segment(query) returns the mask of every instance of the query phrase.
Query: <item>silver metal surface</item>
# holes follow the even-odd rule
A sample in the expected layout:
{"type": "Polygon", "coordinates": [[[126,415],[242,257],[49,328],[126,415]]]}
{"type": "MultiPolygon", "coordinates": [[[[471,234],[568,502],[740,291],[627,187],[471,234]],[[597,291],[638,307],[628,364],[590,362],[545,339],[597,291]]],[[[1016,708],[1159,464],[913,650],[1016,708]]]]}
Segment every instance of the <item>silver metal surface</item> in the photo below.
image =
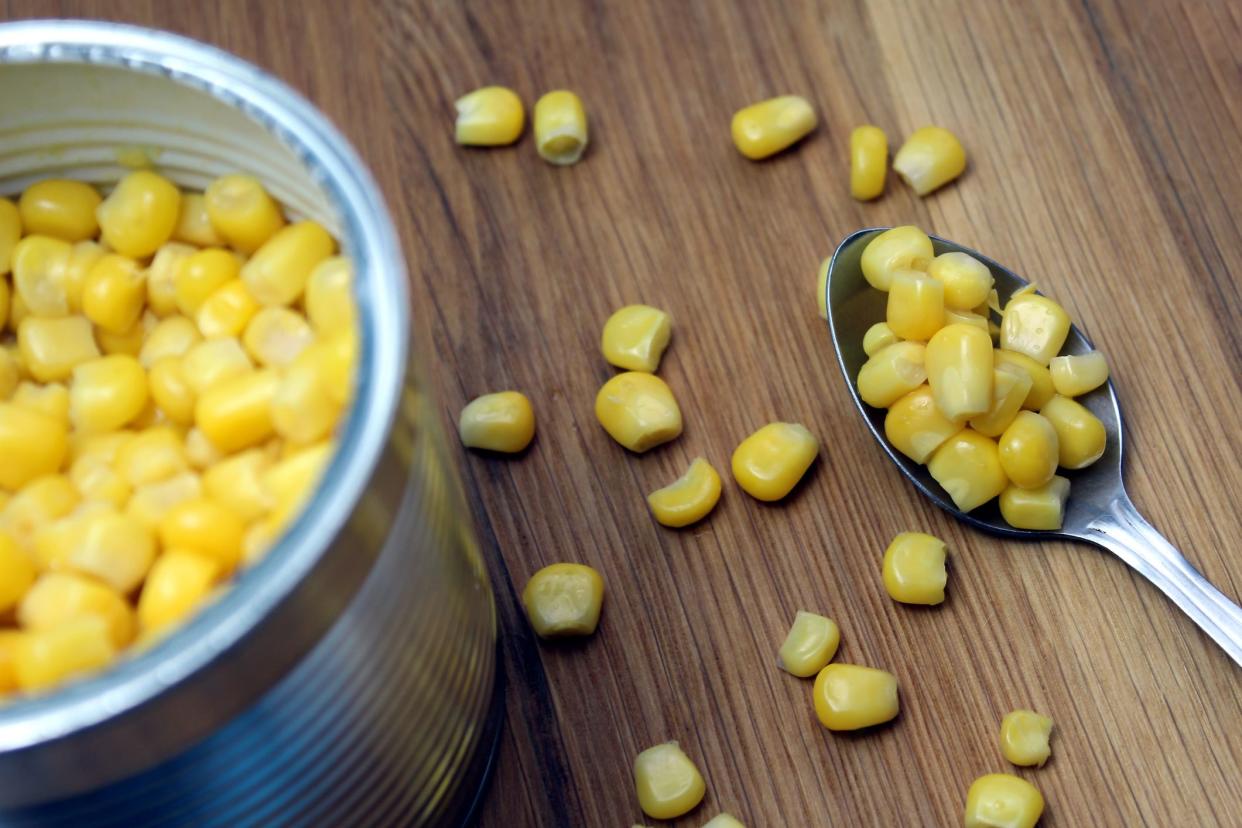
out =
{"type": "MultiPolygon", "coordinates": [[[[433,408],[408,350],[409,312],[404,262],[380,193],[355,153],[322,115],[278,80],[219,50],[166,33],[104,23],[38,21],[0,25],[0,85],[56,72],[89,69],[79,108],[47,113],[34,95],[23,110],[75,124],[103,105],[116,123],[141,125],[156,162],[198,158],[182,137],[207,134],[241,112],[238,129],[260,127],[258,138],[209,156],[243,170],[253,166],[267,184],[334,229],[354,263],[362,335],[355,402],[339,437],[339,447],[305,513],[269,554],[180,631],[103,673],[47,695],[0,706],[0,824],[144,825],[149,824],[441,824],[459,819],[481,780],[480,757],[493,736],[496,623],[491,592],[433,408]],[[115,96],[117,72],[133,78],[135,89],[171,89],[171,117],[142,94],[115,96]]],[[[0,191],[11,190],[32,173],[102,171],[89,143],[31,149],[27,136],[40,122],[18,123],[12,110],[0,113],[0,191]]]]}
{"type": "MultiPolygon", "coordinates": [[[[847,237],[837,248],[830,263],[826,291],[830,332],[847,386],[870,431],[905,476],[927,497],[962,521],[992,534],[1029,539],[1053,537],[1088,541],[1114,553],[1159,588],[1238,663],[1242,666],[1242,610],[1200,575],[1170,543],[1138,513],[1123,487],[1124,426],[1112,381],[1078,400],[1102,421],[1109,437],[1106,452],[1095,464],[1080,471],[1058,471],[1072,480],[1063,529],[1053,532],[1014,529],[1003,520],[995,500],[969,513],[960,512],[927,470],[891,446],[884,433],[885,411],[866,405],[858,395],[855,379],[867,358],[862,348],[863,336],[870,325],[885,318],[886,294],[872,288],[863,277],[860,263],[863,250],[871,239],[888,228],[863,229],[847,237]]],[[[1007,268],[973,250],[932,235],[935,254],[959,250],[980,260],[990,268],[1003,306],[1013,292],[1028,283],[1007,268]]],[[[1075,354],[1092,350],[1091,344],[1075,326],[1066,341],[1065,352],[1075,354]]]]}

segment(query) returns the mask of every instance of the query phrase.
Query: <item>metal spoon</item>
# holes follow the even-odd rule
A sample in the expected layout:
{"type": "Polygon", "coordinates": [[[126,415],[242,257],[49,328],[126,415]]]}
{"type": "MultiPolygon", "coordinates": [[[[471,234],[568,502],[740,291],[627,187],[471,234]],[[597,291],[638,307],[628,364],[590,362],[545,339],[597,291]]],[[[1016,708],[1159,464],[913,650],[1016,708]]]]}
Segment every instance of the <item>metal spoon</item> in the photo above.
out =
{"type": "MultiPolygon", "coordinates": [[[[1090,467],[1079,471],[1058,471],[1071,479],[1071,491],[1061,531],[1016,530],[1004,522],[994,501],[969,513],[960,512],[927,470],[896,450],[884,436],[884,411],[864,404],[857,394],[856,377],[867,358],[861,345],[868,326],[885,318],[886,295],[870,287],[861,273],[860,259],[867,242],[888,228],[868,228],[849,235],[837,248],[830,263],[826,291],[830,331],[846,381],[858,409],[872,433],[906,477],[932,501],[965,523],[994,534],[1028,539],[1055,538],[1084,540],[1111,551],[1159,588],[1242,667],[1242,610],[1194,569],[1173,545],[1140,515],[1123,487],[1123,423],[1112,382],[1078,399],[1103,422],[1109,441],[1104,455],[1090,467]]],[[[1027,282],[986,256],[947,240],[931,236],[936,254],[958,250],[979,259],[991,269],[1002,306],[1012,292],[1027,282]]],[[[1075,328],[1070,333],[1063,351],[1076,354],[1091,350],[1091,343],[1075,328]]]]}

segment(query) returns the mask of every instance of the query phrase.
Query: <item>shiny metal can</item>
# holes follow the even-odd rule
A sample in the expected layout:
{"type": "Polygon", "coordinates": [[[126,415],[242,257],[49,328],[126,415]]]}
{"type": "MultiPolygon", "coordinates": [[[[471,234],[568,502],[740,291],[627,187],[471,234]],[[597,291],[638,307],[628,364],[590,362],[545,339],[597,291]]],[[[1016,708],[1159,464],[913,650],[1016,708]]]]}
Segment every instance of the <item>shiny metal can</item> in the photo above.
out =
{"type": "Polygon", "coordinates": [[[293,215],[315,218],[334,232],[354,264],[360,323],[360,360],[353,408],[339,435],[339,448],[304,514],[276,546],[182,629],[102,673],[49,694],[0,706],[0,825],[452,825],[465,819],[485,777],[497,730],[496,614],[492,594],[441,430],[410,349],[407,277],[396,236],[378,189],[349,145],[312,106],[276,79],[222,51],[164,32],[80,20],[0,24],[0,194],[13,195],[37,179],[60,175],[108,185],[135,164],[151,164],[184,187],[200,188],[217,175],[235,171],[256,175],[293,215]]]}

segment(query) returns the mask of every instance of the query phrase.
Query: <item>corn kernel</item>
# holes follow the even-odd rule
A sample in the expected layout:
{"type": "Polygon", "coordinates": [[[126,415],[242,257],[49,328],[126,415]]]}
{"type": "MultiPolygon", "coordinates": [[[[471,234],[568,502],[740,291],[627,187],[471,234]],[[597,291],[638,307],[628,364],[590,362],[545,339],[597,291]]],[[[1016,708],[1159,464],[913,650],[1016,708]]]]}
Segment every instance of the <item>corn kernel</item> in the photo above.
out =
{"type": "Polygon", "coordinates": [[[646,305],[629,305],[613,313],[604,326],[601,341],[601,349],[605,358],[610,364],[628,370],[655,373],[671,335],[671,318],[666,312],[646,305]]]}
{"type": "Polygon", "coordinates": [[[41,382],[51,382],[67,379],[77,365],[100,356],[94,337],[90,321],[80,316],[57,318],[30,317],[23,320],[18,329],[18,341],[23,363],[35,379],[41,382]]]}
{"type": "Polygon", "coordinates": [[[62,571],[66,569],[65,560],[79,545],[86,518],[109,508],[107,504],[99,503],[82,503],[74,511],[38,526],[34,531],[27,550],[39,570],[46,571],[62,571]]]}
{"type": "Polygon", "coordinates": [[[596,418],[614,440],[629,450],[641,453],[675,438],[682,433],[682,415],[671,390],[663,380],[651,374],[630,371],[615,375],[603,385],[597,395],[595,403],[596,418]]]}
{"type": "Polygon", "coordinates": [[[900,339],[885,322],[877,322],[868,328],[863,338],[863,351],[869,358],[874,356],[889,345],[897,343],[900,339]]]}
{"type": "Polygon", "coordinates": [[[229,246],[245,254],[250,254],[256,251],[283,227],[285,222],[279,207],[256,178],[242,175],[227,175],[213,181],[204,192],[208,215],[215,230],[228,241],[229,246]]]}
{"type": "Polygon", "coordinates": [[[1043,366],[1047,366],[1052,358],[1059,352],[1067,337],[1071,326],[1069,317],[1062,307],[1047,297],[1031,293],[1012,297],[1005,307],[1002,315],[1000,345],[1002,349],[1024,354],[1043,366]]]}
{"type": "Polygon", "coordinates": [[[750,160],[760,160],[780,152],[796,143],[813,131],[817,124],[817,117],[813,107],[805,98],[793,94],[773,98],[750,105],[736,112],[732,118],[731,130],[734,143],[740,153],[750,160]]]}
{"type": "Polygon", "coordinates": [[[989,320],[983,315],[969,311],[964,311],[948,308],[946,307],[944,311],[944,323],[946,326],[952,324],[966,324],[979,329],[990,336],[990,330],[989,320]]]}
{"type": "Polygon", "coordinates": [[[958,509],[968,512],[1001,494],[1008,482],[1001,465],[996,441],[967,428],[944,443],[933,455],[928,465],[931,475],[948,493],[958,509]]]}
{"type": "Polygon", "coordinates": [[[280,381],[279,375],[272,368],[250,372],[215,384],[199,396],[195,408],[195,423],[220,450],[229,453],[258,444],[273,434],[272,402],[280,381]]]}
{"type": "Polygon", "coordinates": [[[84,432],[104,432],[117,430],[130,422],[143,410],[148,398],[148,384],[146,372],[133,356],[113,355],[82,363],[75,368],[70,389],[70,417],[75,429],[84,432]]]}
{"type": "Polygon", "coordinates": [[[347,258],[336,256],[323,261],[310,273],[305,292],[305,306],[308,318],[316,333],[321,337],[341,331],[355,329],[357,313],[353,290],[353,275],[351,262],[347,258]]]}
{"type": "Polygon", "coordinates": [[[954,251],[941,254],[932,259],[926,274],[944,285],[944,299],[946,307],[964,311],[968,311],[986,303],[994,284],[994,280],[990,270],[984,263],[963,252],[954,251]]]}
{"type": "Polygon", "coordinates": [[[824,667],[817,676],[813,690],[814,705],[818,719],[825,728],[836,731],[851,731],[884,723],[896,717],[899,711],[898,688],[896,677],[887,671],[852,664],[834,663],[824,667]]]}
{"type": "Polygon", "coordinates": [[[1013,484],[1021,488],[1032,489],[1040,487],[1052,479],[1059,462],[1059,438],[1051,422],[1039,414],[1029,411],[1021,411],[1001,436],[999,443],[1000,461],[1005,474],[1013,484]]]}
{"type": "MultiPolygon", "coordinates": [[[[10,313],[11,297],[11,290],[7,279],[0,277],[0,332],[3,332],[8,323],[10,313]]],[[[4,276],[1,272],[0,276],[4,276]]]]}
{"type": "Polygon", "coordinates": [[[121,595],[114,589],[85,576],[60,572],[48,572],[41,574],[17,606],[17,621],[27,631],[48,630],[73,619],[89,616],[100,618],[106,623],[109,637],[116,647],[121,647],[130,642],[133,636],[133,610],[121,595]]]}
{"type": "Polygon", "coordinates": [[[200,247],[218,247],[227,244],[224,238],[212,225],[208,211],[206,195],[199,193],[183,193],[177,223],[173,231],[172,240],[200,247]]]}
{"type": "Polygon", "coordinates": [[[149,332],[138,355],[139,362],[145,368],[150,369],[159,361],[165,358],[183,356],[192,347],[202,341],[203,337],[193,322],[183,316],[175,315],[159,321],[149,332]]]}
{"type": "MultiPolygon", "coordinates": [[[[0,349],[0,400],[7,399],[15,395],[21,385],[26,384],[21,382],[21,369],[15,356],[8,349],[0,349]]],[[[22,404],[19,400],[17,404],[22,404]]]]}
{"type": "Polygon", "coordinates": [[[193,552],[177,549],[168,549],[155,561],[144,583],[137,605],[138,620],[144,633],[166,629],[182,621],[208,596],[220,573],[218,562],[193,552]]]}
{"type": "Polygon", "coordinates": [[[9,329],[15,332],[19,330],[22,321],[31,316],[29,309],[20,293],[14,292],[11,295],[9,322],[9,329]]]}
{"type": "Polygon", "coordinates": [[[929,386],[922,385],[902,397],[892,404],[885,418],[885,435],[894,447],[919,464],[925,464],[934,452],[947,440],[960,430],[960,425],[946,418],[936,406],[929,386]]]}
{"type": "Polygon", "coordinates": [[[123,594],[129,593],[142,583],[155,557],[155,539],[150,529],[134,517],[108,510],[81,517],[76,542],[62,559],[64,566],[79,573],[95,577],[123,594]]]}
{"type": "Polygon", "coordinates": [[[925,362],[926,348],[922,343],[899,341],[880,350],[867,361],[860,370],[857,381],[859,397],[867,404],[879,408],[888,407],[906,394],[922,385],[928,378],[925,362]]]}
{"type": "Polygon", "coordinates": [[[728,813],[721,813],[704,824],[701,828],[745,828],[744,824],[735,817],[728,813]]]}
{"type": "Polygon", "coordinates": [[[125,506],[132,492],[129,484],[108,461],[103,460],[96,456],[89,455],[77,459],[70,468],[69,475],[71,481],[83,500],[108,503],[118,508],[125,506]]]}
{"type": "Polygon", "coordinates": [[[831,258],[826,258],[820,264],[817,276],[816,297],[819,316],[826,320],[828,317],[827,304],[827,296],[828,278],[831,262],[831,258]]]}
{"type": "Polygon", "coordinates": [[[68,425],[70,401],[68,389],[64,385],[57,383],[42,384],[26,381],[19,384],[13,392],[11,398],[12,403],[37,411],[68,425]]]}
{"type": "Polygon", "coordinates": [[[999,437],[1012,422],[1029,392],[1031,385],[1030,375],[1020,369],[1002,365],[994,368],[993,374],[991,406],[987,412],[969,420],[969,425],[978,432],[989,437],[999,437]]]}
{"type": "Polygon", "coordinates": [[[107,623],[95,616],[82,616],[50,629],[23,633],[17,641],[13,657],[13,667],[17,686],[25,692],[36,692],[62,684],[74,678],[99,670],[116,658],[117,645],[110,639],[107,623]]]}
{"type": "Polygon", "coordinates": [[[1055,531],[1062,527],[1065,507],[1070,491],[1070,481],[1063,477],[1054,475],[1049,481],[1040,487],[1025,489],[1012,484],[1001,493],[999,502],[1001,514],[1005,521],[1015,528],[1032,530],[1055,531]]]}
{"type": "MultiPolygon", "coordinates": [[[[322,367],[329,355],[321,344],[303,351],[280,379],[271,402],[271,421],[277,434],[293,443],[304,444],[319,440],[330,434],[341,413],[341,406],[332,395],[328,376],[322,367]]],[[[525,442],[517,450],[523,449],[533,433],[533,414],[529,416],[529,402],[523,412],[521,405],[526,399],[519,394],[522,400],[496,399],[497,395],[487,395],[493,405],[479,404],[472,411],[473,426],[492,430],[494,438],[503,438],[497,430],[507,426],[497,418],[485,422],[479,419],[485,411],[499,416],[505,409],[520,419],[507,427],[518,428],[520,433],[509,434],[515,439],[525,434],[525,442]]]]}
{"type": "Polygon", "coordinates": [[[73,245],[63,240],[41,235],[29,235],[17,242],[11,252],[11,264],[13,277],[14,299],[20,298],[26,313],[38,316],[63,316],[70,312],[68,291],[66,285],[66,274],[73,252],[73,245]]]}
{"type": "Polygon", "coordinates": [[[275,520],[274,515],[257,521],[248,527],[243,539],[242,566],[249,567],[261,560],[283,533],[285,526],[275,520]]]}
{"type": "Polygon", "coordinates": [[[315,336],[305,318],[299,313],[284,307],[270,307],[259,310],[247,325],[242,341],[248,353],[258,364],[268,367],[282,367],[291,363],[314,341],[315,336]]]}
{"type": "Polygon", "coordinates": [[[1057,433],[1060,466],[1072,470],[1084,468],[1097,461],[1104,453],[1107,441],[1107,434],[1103,423],[1086,408],[1079,403],[1067,397],[1056,395],[1040,410],[1040,414],[1050,421],[1057,433]]]}
{"type": "Polygon", "coordinates": [[[947,418],[957,421],[984,414],[992,407],[994,372],[992,343],[989,337],[978,329],[968,325],[951,325],[943,328],[932,337],[926,348],[926,363],[927,379],[938,407],[947,418]]]}
{"type": "MultiPolygon", "coordinates": [[[[10,272],[12,253],[13,249],[22,237],[23,233],[19,209],[12,201],[6,198],[0,198],[0,276],[10,272]]],[[[0,314],[0,328],[5,318],[8,314],[0,314]]]]}
{"type": "Polygon", "coordinates": [[[209,248],[190,254],[177,268],[173,280],[177,309],[187,317],[196,318],[199,310],[212,294],[229,283],[238,280],[241,267],[232,253],[221,248],[209,248]]]}
{"type": "Polygon", "coordinates": [[[256,521],[269,511],[268,495],[262,481],[264,473],[272,466],[272,459],[261,449],[250,449],[222,460],[204,471],[202,481],[206,495],[248,523],[256,521]]]}
{"type": "Polygon", "coordinates": [[[571,165],[577,163],[585,151],[588,144],[588,134],[586,114],[581,101],[575,93],[564,90],[556,90],[545,94],[536,101],[533,118],[537,152],[544,160],[555,165],[571,165]]]}
{"type": "Polygon", "coordinates": [[[191,347],[181,359],[183,376],[197,395],[203,394],[220,384],[252,373],[254,366],[239,340],[231,337],[201,341],[191,347]]]}
{"type": "Polygon", "coordinates": [[[1056,394],[1049,369],[1024,354],[1000,349],[994,349],[994,362],[996,366],[1005,365],[1022,369],[1031,377],[1032,383],[1031,388],[1021,407],[1026,410],[1037,411],[1056,394]]]}
{"type": "Polygon", "coordinates": [[[147,269],[146,279],[147,289],[147,302],[149,309],[159,317],[166,317],[178,311],[177,302],[176,279],[182,267],[197,250],[192,246],[176,242],[170,242],[160,247],[147,269]]]}
{"type": "Polygon", "coordinates": [[[927,342],[944,324],[944,289],[943,284],[917,271],[897,271],[891,276],[887,304],[886,321],[891,331],[900,338],[927,342]]]}
{"type": "Polygon", "coordinates": [[[190,428],[187,432],[185,438],[186,457],[192,468],[201,471],[208,469],[224,460],[225,456],[198,428],[190,428]]]}
{"type": "Polygon", "coordinates": [[[20,601],[35,581],[36,569],[34,562],[6,532],[0,531],[0,614],[6,614],[20,601]]]}
{"type": "Polygon", "coordinates": [[[505,146],[518,141],[524,127],[525,115],[523,104],[517,94],[510,89],[499,86],[487,86],[475,90],[457,99],[454,105],[456,110],[455,139],[458,144],[470,146],[505,146]]]}
{"type": "Polygon", "coordinates": [[[10,403],[0,403],[0,458],[0,487],[15,491],[37,477],[58,471],[68,452],[68,437],[65,423],[40,412],[10,403]]]}
{"type": "Polygon", "coordinates": [[[354,366],[357,360],[357,335],[353,329],[342,329],[316,343],[315,350],[331,396],[338,405],[344,406],[352,397],[355,386],[354,366]]]}
{"type": "Polygon", "coordinates": [[[131,486],[137,487],[164,480],[186,471],[188,466],[182,442],[176,431],[166,426],[146,430],[120,445],[116,453],[115,464],[118,471],[131,486]]]}
{"type": "Polygon", "coordinates": [[[634,769],[637,797],[644,813],[655,819],[673,819],[689,812],[700,804],[706,792],[705,782],[697,767],[676,742],[668,742],[644,750],[636,757],[634,769]]]}
{"type": "Polygon", "coordinates": [[[954,134],[942,127],[928,126],[918,129],[908,137],[893,159],[892,168],[920,196],[925,196],[957,178],[963,173],[966,167],[966,153],[960,142],[954,134]]]}
{"type": "Polygon", "coordinates": [[[885,181],[888,150],[887,137],[880,128],[870,125],[864,125],[854,129],[850,136],[850,187],[852,197],[863,202],[879,197],[883,192],[885,181]]]}
{"type": "Polygon", "coordinates": [[[1020,709],[1012,711],[1005,716],[1002,722],[1000,732],[1000,744],[1002,753],[1007,760],[1018,766],[1044,766],[1051,753],[1049,740],[1053,725],[1052,719],[1033,711],[1020,709]]]}
{"type": "Polygon", "coordinates": [[[687,526],[704,518],[715,506],[721,494],[721,479],[715,469],[703,458],[697,457],[691,463],[687,471],[675,482],[652,492],[647,497],[648,505],[657,521],[663,525],[676,528],[687,526]]]}
{"type": "Polygon", "coordinates": [[[947,553],[945,542],[935,537],[921,532],[904,532],[897,535],[887,548],[883,558],[882,573],[885,587],[891,598],[902,603],[920,605],[937,605],[944,602],[947,579],[946,562],[947,553]]]}
{"type": "Polygon", "coordinates": [[[1044,810],[1044,800],[1038,789],[1025,780],[1010,774],[987,774],[976,779],[969,789],[966,802],[964,820],[965,828],[1034,828],[1044,810]]]}
{"type": "Polygon", "coordinates": [[[140,353],[149,331],[153,329],[158,322],[158,318],[147,311],[125,331],[120,333],[114,333],[101,328],[96,328],[96,338],[101,351],[106,355],[125,355],[137,358],[140,353]]]}
{"type": "Polygon", "coordinates": [[[46,179],[30,185],[23,193],[19,202],[22,223],[27,234],[41,234],[73,242],[93,238],[100,229],[94,212],[102,200],[98,192],[90,185],[79,181],[59,179],[46,179]]]}
{"type": "Polygon", "coordinates": [[[819,453],[819,442],[803,424],[775,422],[762,427],[743,440],[733,452],[731,463],[732,475],[744,491],[760,501],[776,501],[786,496],[804,475],[819,453]]]}
{"type": "Polygon", "coordinates": [[[1080,355],[1070,355],[1053,357],[1050,362],[1049,369],[1056,393],[1066,397],[1075,397],[1088,393],[1108,381],[1109,369],[1105,356],[1100,351],[1091,351],[1080,355]]]}
{"type": "Polygon", "coordinates": [[[30,481],[9,500],[0,516],[0,529],[26,550],[32,550],[34,537],[40,528],[70,513],[79,502],[77,491],[67,477],[59,474],[49,474],[30,481]]]}
{"type": "Polygon", "coordinates": [[[311,495],[335,449],[333,442],[324,442],[299,450],[269,467],[262,473],[261,484],[263,494],[261,503],[271,504],[274,516],[282,514],[288,518],[295,517],[311,495]]]}
{"type": "Polygon", "coordinates": [[[134,258],[143,258],[152,254],[171,237],[179,217],[181,193],[168,179],[148,170],[138,170],[127,175],[119,181],[115,189],[98,207],[96,212],[103,240],[107,245],[120,254],[134,258]]]}
{"type": "Polygon", "coordinates": [[[94,267],[108,252],[107,248],[92,240],[84,240],[73,244],[61,278],[61,283],[68,302],[68,309],[71,314],[82,312],[82,302],[84,289],[88,275],[94,267]]]}
{"type": "Polygon", "coordinates": [[[887,292],[894,272],[907,270],[926,271],[935,255],[931,240],[922,230],[909,224],[884,231],[871,240],[864,249],[861,259],[861,269],[866,280],[872,287],[887,292]]]}
{"type": "Polygon", "coordinates": [[[586,565],[570,563],[558,563],[542,568],[531,577],[522,593],[522,601],[533,629],[540,637],[549,638],[590,635],[595,631],[600,615],[605,584],[597,571],[586,565]]]}
{"type": "Polygon", "coordinates": [[[200,306],[196,316],[198,329],[206,338],[233,337],[240,336],[258,309],[258,305],[240,279],[235,279],[217,288],[200,306]]]}
{"type": "Polygon", "coordinates": [[[26,634],[10,629],[0,629],[0,699],[19,688],[15,665],[16,653],[20,642],[24,640],[26,634]]]}
{"type": "Polygon", "coordinates": [[[194,390],[184,376],[182,360],[176,357],[167,357],[158,361],[151,367],[148,377],[150,398],[171,422],[181,425],[187,425],[193,422],[196,397],[194,390]]]}
{"type": "Polygon", "coordinates": [[[233,512],[207,498],[198,498],[185,501],[170,509],[161,521],[158,530],[159,539],[164,549],[181,549],[202,555],[217,563],[222,574],[227,574],[233,570],[240,558],[244,524],[233,512]]]}
{"type": "Polygon", "coordinates": [[[70,461],[74,462],[85,457],[89,457],[111,465],[115,462],[121,449],[137,437],[133,431],[118,431],[105,434],[73,434],[71,438],[70,461]]]}
{"type": "Polygon", "coordinates": [[[288,305],[301,298],[311,273],[319,264],[335,253],[335,242],[322,226],[312,221],[302,221],[281,229],[257,250],[241,269],[241,277],[255,299],[263,306],[288,305]]]}
{"type": "Polygon", "coordinates": [[[202,485],[198,474],[187,471],[153,482],[136,486],[125,508],[125,512],[138,520],[150,529],[156,531],[164,516],[173,508],[183,502],[199,497],[202,493],[202,485]]]}
{"type": "Polygon", "coordinates": [[[799,610],[778,654],[778,667],[797,677],[809,677],[818,673],[831,661],[839,646],[840,632],[836,623],[831,619],[817,614],[799,610]]]}

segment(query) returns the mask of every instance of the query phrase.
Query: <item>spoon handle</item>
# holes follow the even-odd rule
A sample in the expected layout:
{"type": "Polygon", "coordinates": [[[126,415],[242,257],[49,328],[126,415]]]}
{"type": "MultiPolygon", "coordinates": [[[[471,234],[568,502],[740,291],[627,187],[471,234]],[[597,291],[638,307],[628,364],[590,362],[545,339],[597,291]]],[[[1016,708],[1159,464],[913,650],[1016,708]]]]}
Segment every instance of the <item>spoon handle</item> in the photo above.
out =
{"type": "Polygon", "coordinates": [[[1111,551],[1159,588],[1229,655],[1238,665],[1242,667],[1242,610],[1191,566],[1176,548],[1142,517],[1128,497],[1124,492],[1110,503],[1107,512],[1086,527],[1084,538],[1111,551]]]}

